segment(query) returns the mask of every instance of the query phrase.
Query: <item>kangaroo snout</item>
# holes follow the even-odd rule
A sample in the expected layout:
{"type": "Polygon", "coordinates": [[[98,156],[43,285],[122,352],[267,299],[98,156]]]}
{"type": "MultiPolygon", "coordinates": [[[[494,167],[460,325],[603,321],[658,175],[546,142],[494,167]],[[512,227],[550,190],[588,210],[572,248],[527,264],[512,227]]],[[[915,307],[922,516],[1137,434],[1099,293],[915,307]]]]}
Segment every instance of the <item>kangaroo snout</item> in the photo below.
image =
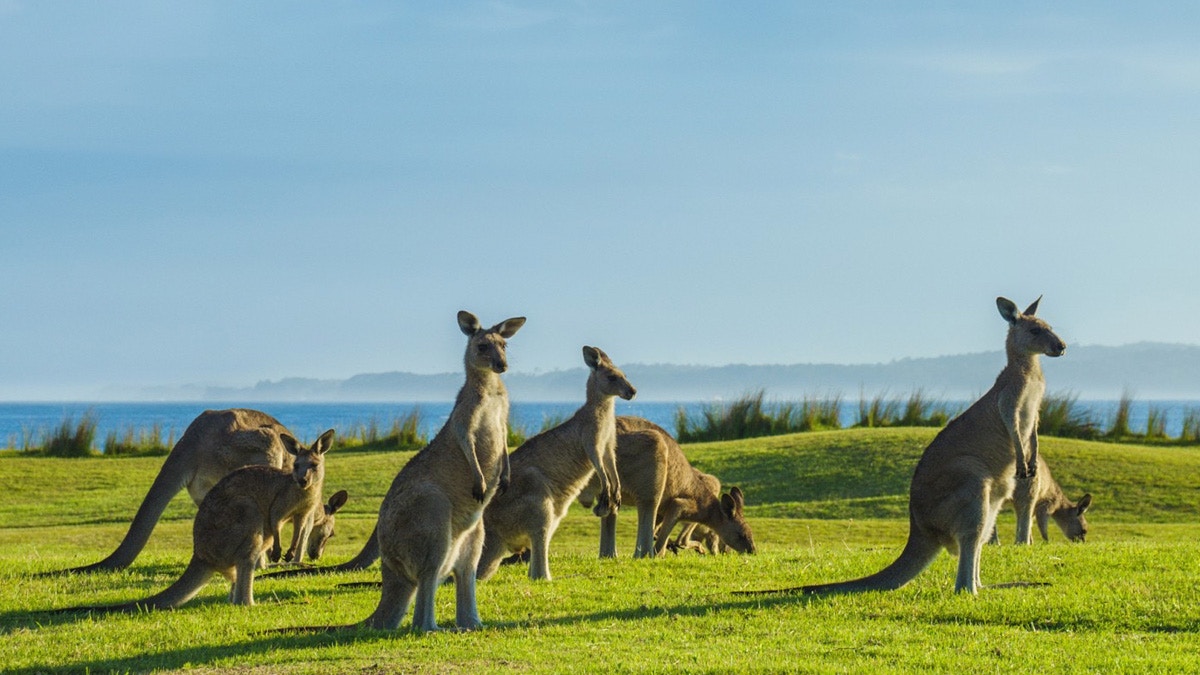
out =
{"type": "Polygon", "coordinates": [[[636,396],[637,392],[636,388],[631,386],[621,394],[621,398],[625,400],[632,400],[636,396]]]}
{"type": "Polygon", "coordinates": [[[1046,354],[1051,357],[1057,357],[1062,356],[1065,352],[1067,348],[1066,344],[1061,341],[1055,345],[1054,344],[1051,348],[1046,354]]]}

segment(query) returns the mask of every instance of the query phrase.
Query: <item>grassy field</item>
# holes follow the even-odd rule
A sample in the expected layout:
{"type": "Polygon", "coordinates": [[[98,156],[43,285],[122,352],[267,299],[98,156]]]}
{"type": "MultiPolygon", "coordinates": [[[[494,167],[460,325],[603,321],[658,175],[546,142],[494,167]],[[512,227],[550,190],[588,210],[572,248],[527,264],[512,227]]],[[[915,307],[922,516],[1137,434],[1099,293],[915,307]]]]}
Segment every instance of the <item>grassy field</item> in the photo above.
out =
{"type": "MultiPolygon", "coordinates": [[[[343,673],[438,672],[903,672],[1200,672],[1200,450],[1043,438],[1042,449],[1068,495],[1094,494],[1088,543],[1072,546],[1055,530],[1050,545],[988,547],[982,566],[984,584],[1018,580],[1046,582],[1050,586],[984,590],[977,598],[952,594],[955,559],[944,555],[926,573],[900,591],[835,597],[740,596],[733,591],[837,580],[872,572],[895,559],[907,534],[906,491],[914,462],[936,430],[895,428],[849,430],[684,446],[695,465],[745,489],[759,556],[675,556],[632,561],[634,512],[624,513],[619,528],[620,559],[597,560],[598,523],[588,512],[575,507],[553,543],[550,582],[530,582],[523,567],[506,567],[478,588],[484,631],[422,635],[362,630],[333,633],[263,634],[276,627],[356,622],[375,609],[377,590],[340,587],[339,582],[377,580],[378,570],[300,579],[260,579],[254,608],[226,605],[227,583],[216,580],[195,600],[179,610],[103,618],[51,615],[44,610],[80,603],[127,601],[161,589],[178,577],[190,555],[190,519],[195,510],[184,494],[177,498],[134,567],[123,573],[77,578],[35,578],[34,573],[95,561],[115,548],[162,458],[86,459],[0,457],[0,619],[0,672],[139,671],[343,673]]],[[[352,493],[326,557],[338,562],[357,552],[373,524],[374,512],[396,471],[411,454],[333,451],[326,484],[352,493]]],[[[438,613],[444,627],[453,623],[453,591],[440,591],[438,613]]],[[[1009,513],[1001,521],[1001,538],[1011,541],[1014,520],[1009,513]]]]}

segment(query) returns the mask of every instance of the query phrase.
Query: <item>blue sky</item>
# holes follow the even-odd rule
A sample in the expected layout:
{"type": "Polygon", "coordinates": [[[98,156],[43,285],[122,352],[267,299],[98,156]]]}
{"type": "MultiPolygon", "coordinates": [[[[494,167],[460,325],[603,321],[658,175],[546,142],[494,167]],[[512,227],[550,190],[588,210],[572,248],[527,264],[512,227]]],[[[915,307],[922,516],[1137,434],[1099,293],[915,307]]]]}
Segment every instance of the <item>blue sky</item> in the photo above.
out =
{"type": "Polygon", "coordinates": [[[468,308],[489,324],[517,314],[530,319],[509,349],[513,369],[528,372],[580,366],[580,345],[600,345],[619,363],[858,363],[999,349],[1004,331],[993,297],[1006,294],[1022,306],[1045,293],[1040,312],[1069,343],[1116,345],[1143,341],[1200,342],[1197,283],[1200,147],[1200,7],[1178,3],[894,3],[552,2],[90,3],[0,0],[0,399],[88,398],[116,388],[189,383],[240,385],[292,376],[340,378],[363,372],[458,370],[463,342],[453,314],[468,308]]]}

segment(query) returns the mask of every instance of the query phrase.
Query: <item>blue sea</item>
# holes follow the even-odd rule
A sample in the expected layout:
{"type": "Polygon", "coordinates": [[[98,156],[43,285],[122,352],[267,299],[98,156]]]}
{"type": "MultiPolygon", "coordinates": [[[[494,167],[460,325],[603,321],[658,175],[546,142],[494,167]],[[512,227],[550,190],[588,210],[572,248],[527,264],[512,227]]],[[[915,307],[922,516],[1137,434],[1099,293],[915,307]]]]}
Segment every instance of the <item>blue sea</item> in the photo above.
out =
{"type": "MultiPolygon", "coordinates": [[[[130,429],[140,432],[158,428],[162,441],[177,440],[190,423],[204,410],[240,407],[261,410],[273,416],[306,443],[330,427],[347,433],[375,422],[383,432],[390,427],[393,420],[408,415],[414,408],[418,410],[423,430],[430,437],[445,423],[453,405],[452,401],[419,403],[241,402],[206,402],[72,402],[0,403],[0,447],[21,448],[39,444],[38,440],[67,421],[77,422],[87,415],[96,422],[96,446],[102,446],[110,431],[122,436],[130,429]]],[[[510,407],[512,423],[530,434],[540,431],[547,421],[561,421],[574,413],[581,403],[513,403],[510,407]]],[[[669,430],[674,431],[674,417],[679,406],[698,411],[703,404],[693,403],[633,402],[617,401],[617,415],[633,415],[647,418],[669,430]]]]}
{"type": "MultiPolygon", "coordinates": [[[[77,421],[88,415],[96,422],[96,445],[101,446],[110,432],[122,435],[131,429],[141,432],[157,428],[163,441],[177,440],[193,419],[204,410],[237,407],[247,407],[270,413],[307,443],[329,428],[348,432],[374,423],[386,430],[393,420],[418,408],[425,433],[431,436],[445,423],[453,402],[405,403],[324,403],[310,402],[250,403],[232,402],[72,402],[0,403],[0,447],[20,448],[39,444],[40,439],[66,421],[77,421]]],[[[1165,416],[1167,435],[1178,436],[1186,413],[1200,409],[1200,400],[1134,400],[1131,409],[1130,429],[1144,431],[1149,410],[1165,416]]],[[[677,411],[682,409],[695,418],[712,402],[628,402],[617,400],[616,414],[645,417],[674,433],[677,411]]],[[[512,402],[511,420],[528,434],[539,431],[547,421],[560,421],[571,415],[581,404],[512,402]]],[[[1077,401],[1105,429],[1113,418],[1118,404],[1116,400],[1077,401]]],[[[858,401],[843,400],[841,410],[843,426],[853,425],[858,413],[858,401]]],[[[962,410],[968,402],[946,404],[953,411],[962,410]]]]}

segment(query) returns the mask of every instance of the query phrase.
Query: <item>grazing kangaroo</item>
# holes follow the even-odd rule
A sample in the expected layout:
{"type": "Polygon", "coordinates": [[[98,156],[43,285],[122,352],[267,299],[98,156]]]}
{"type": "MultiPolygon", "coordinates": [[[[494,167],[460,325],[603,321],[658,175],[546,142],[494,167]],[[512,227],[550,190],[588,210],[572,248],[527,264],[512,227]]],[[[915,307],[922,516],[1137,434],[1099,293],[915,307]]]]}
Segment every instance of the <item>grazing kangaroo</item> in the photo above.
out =
{"type": "Polygon", "coordinates": [[[602,350],[585,345],[582,355],[590,371],[586,386],[586,402],[567,421],[529,439],[511,454],[512,480],[508,490],[491,501],[484,512],[485,541],[476,576],[483,581],[493,575],[506,554],[531,548],[529,578],[549,580],[548,549],[550,541],[570,505],[593,475],[597,477],[600,487],[599,510],[608,514],[620,504],[620,487],[615,456],[617,437],[614,410],[614,397],[630,400],[636,395],[636,390],[602,350]]]}
{"type": "MultiPolygon", "coordinates": [[[[1016,544],[1032,544],[1031,526],[1028,521],[1021,522],[1021,515],[1029,513],[1029,509],[1020,500],[1032,500],[1034,505],[1032,511],[1043,541],[1049,542],[1048,522],[1052,518],[1070,542],[1085,542],[1088,526],[1084,514],[1090,507],[1093,497],[1087,493],[1077,502],[1073,502],[1066,497],[1060,486],[1053,477],[1043,457],[1039,454],[1036,475],[1029,483],[1033,486],[1031,491],[1014,490],[1013,500],[1018,516],[1016,544]]],[[[998,534],[994,526],[989,544],[999,544],[998,534]]]]}
{"type": "Polygon", "coordinates": [[[499,375],[507,370],[506,343],[526,321],[523,317],[509,319],[485,330],[473,314],[458,312],[458,325],[468,339],[465,355],[466,382],[459,393],[448,420],[432,441],[404,466],[394,480],[381,505],[376,529],[382,564],[382,592],[378,607],[362,624],[371,628],[397,629],[416,595],[413,626],[417,631],[437,631],[434,609],[435,591],[448,574],[454,574],[456,595],[456,626],[461,629],[481,628],[475,595],[476,569],[484,540],[483,511],[495,494],[507,488],[510,470],[506,443],[509,402],[506,389],[499,375]]]}
{"type": "MultiPolygon", "coordinates": [[[[90,611],[116,612],[175,608],[192,599],[217,572],[232,582],[229,599],[232,604],[253,605],[253,572],[273,550],[277,559],[280,546],[280,527],[284,521],[306,517],[320,506],[324,477],[324,455],[332,445],[333,429],[322,434],[310,448],[303,448],[290,434],[279,435],[285,451],[294,458],[292,470],[259,465],[245,466],[223,477],[203,499],[193,524],[194,555],[181,577],[166,589],[145,599],[117,605],[67,608],[63,612],[90,611]]],[[[326,519],[330,520],[347,499],[343,490],[331,498],[326,519]]],[[[293,549],[299,550],[305,545],[293,536],[293,549]]]]}
{"type": "Polygon", "coordinates": [[[997,513],[1019,483],[1027,484],[1035,477],[1038,464],[1037,420],[1045,385],[1039,359],[1041,355],[1056,357],[1065,353],[1066,345],[1045,322],[1034,316],[1040,300],[1033,302],[1022,314],[1011,300],[1001,297],[996,302],[1001,315],[1009,324],[1006,341],[1007,363],[990,390],[937,434],[918,461],[910,486],[910,530],[907,543],[897,559],[881,571],[857,580],[784,589],[809,593],[846,592],[898,589],[924,571],[944,548],[959,556],[954,592],[976,593],[980,588],[980,557],[984,542],[993,529],[997,513]]]}
{"type": "MultiPolygon", "coordinates": [[[[97,563],[65,570],[68,574],[120,570],[129,566],[143,549],[160,517],[173,497],[184,487],[198,507],[212,487],[226,475],[243,466],[258,465],[291,471],[294,457],[286,451],[282,438],[291,433],[274,418],[260,411],[246,409],[206,410],[192,422],[170,452],[138,510],[125,537],[113,553],[97,563]]],[[[316,549],[323,548],[323,538],[319,536],[308,539],[316,549]]]]}
{"type": "MultiPolygon", "coordinates": [[[[638,513],[637,535],[634,558],[661,555],[677,521],[698,522],[708,527],[733,549],[742,553],[756,553],[751,530],[743,515],[744,495],[736,486],[722,495],[718,479],[693,468],[676,441],[667,431],[643,418],[620,416],[616,418],[617,438],[616,458],[623,503],[636,505],[638,513]]],[[[610,513],[601,517],[600,557],[616,557],[616,513],[610,513]]],[[[599,482],[593,478],[580,494],[579,501],[589,507],[599,490],[599,482]]]]}

